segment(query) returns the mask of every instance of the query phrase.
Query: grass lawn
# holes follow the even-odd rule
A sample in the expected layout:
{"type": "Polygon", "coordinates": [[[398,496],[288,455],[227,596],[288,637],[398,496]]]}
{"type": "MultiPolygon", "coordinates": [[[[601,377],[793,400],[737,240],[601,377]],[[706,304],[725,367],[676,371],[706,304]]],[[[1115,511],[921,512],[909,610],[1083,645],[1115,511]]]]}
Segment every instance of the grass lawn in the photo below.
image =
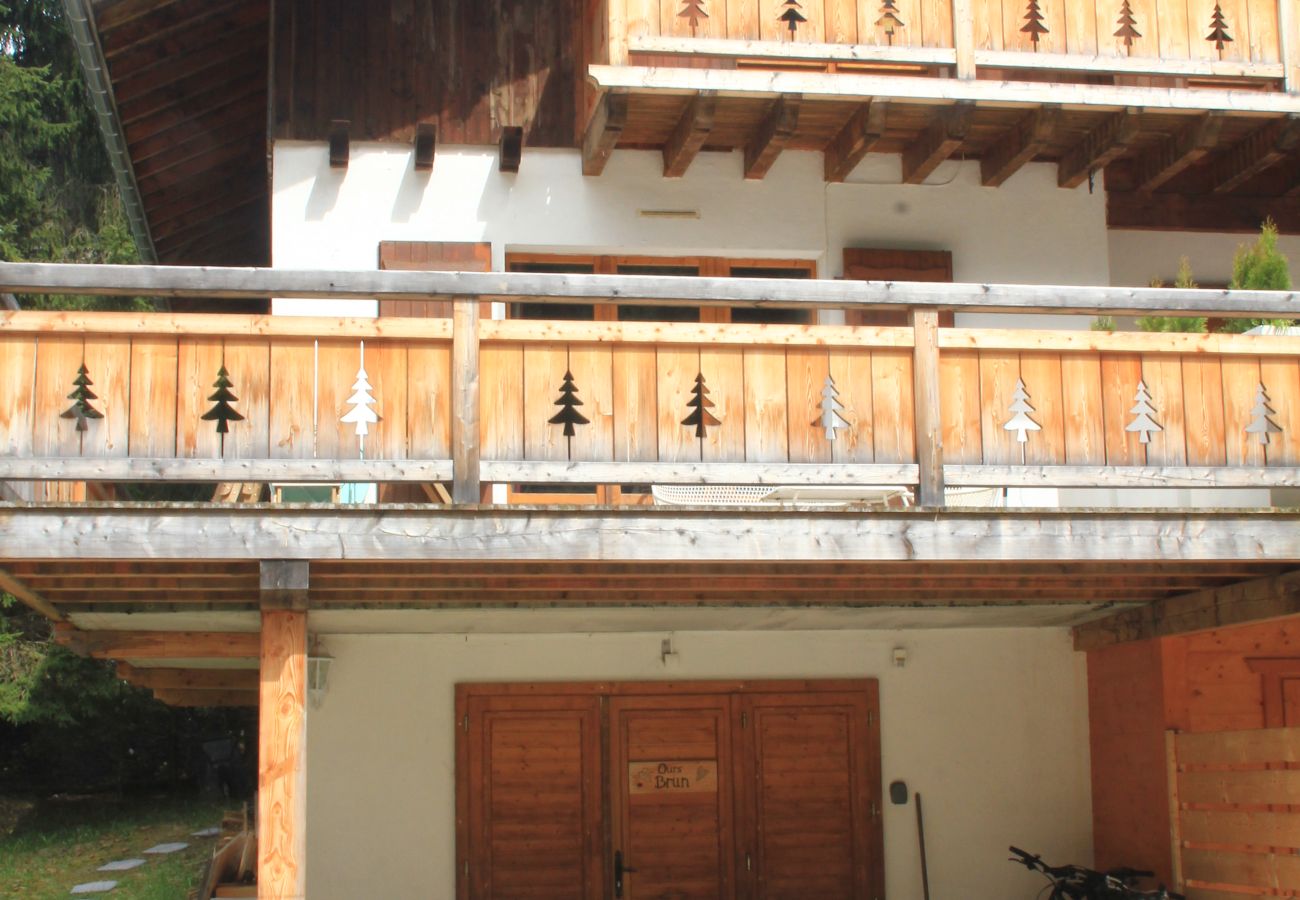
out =
{"type": "Polygon", "coordinates": [[[88,896],[113,900],[183,900],[199,878],[215,844],[215,838],[194,838],[191,832],[219,824],[223,810],[233,805],[225,799],[182,796],[143,796],[118,800],[95,798],[42,801],[9,837],[0,837],[0,896],[32,900],[69,897],[72,886],[89,881],[116,880],[119,886],[111,892],[88,896]],[[145,858],[147,864],[125,872],[96,872],[100,864],[128,858],[145,858]],[[166,856],[145,856],[142,851],[157,844],[174,841],[189,842],[189,849],[166,856]]]}

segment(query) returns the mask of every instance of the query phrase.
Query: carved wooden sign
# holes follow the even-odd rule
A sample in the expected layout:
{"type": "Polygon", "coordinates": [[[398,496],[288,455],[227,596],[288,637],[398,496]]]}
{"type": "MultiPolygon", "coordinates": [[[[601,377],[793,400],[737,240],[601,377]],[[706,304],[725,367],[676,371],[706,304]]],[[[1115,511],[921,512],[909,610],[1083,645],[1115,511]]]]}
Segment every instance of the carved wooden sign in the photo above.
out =
{"type": "Polygon", "coordinates": [[[629,793],[633,795],[695,793],[716,793],[718,789],[717,760],[696,760],[692,761],[638,761],[629,763],[629,793]]]}

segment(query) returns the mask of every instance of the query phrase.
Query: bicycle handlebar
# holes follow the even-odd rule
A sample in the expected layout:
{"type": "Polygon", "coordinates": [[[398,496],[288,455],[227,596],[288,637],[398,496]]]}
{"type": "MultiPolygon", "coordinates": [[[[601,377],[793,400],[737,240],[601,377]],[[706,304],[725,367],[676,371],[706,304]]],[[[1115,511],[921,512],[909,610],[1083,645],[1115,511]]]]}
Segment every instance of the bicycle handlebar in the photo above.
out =
{"type": "Polygon", "coordinates": [[[1154,891],[1139,891],[1130,884],[1137,879],[1155,877],[1153,872],[1125,867],[1119,867],[1103,873],[1083,867],[1071,865],[1056,867],[1045,864],[1039,855],[1029,853],[1015,846],[1010,846],[1009,850],[1013,855],[1009,861],[1021,864],[1032,871],[1040,871],[1059,886],[1068,884],[1080,893],[1071,892],[1068,896],[1088,897],[1099,896],[1111,897],[1150,898],[1157,900],[1187,900],[1183,895],[1166,890],[1163,886],[1154,891]],[[1105,893],[1094,894],[1097,889],[1105,893]]]}

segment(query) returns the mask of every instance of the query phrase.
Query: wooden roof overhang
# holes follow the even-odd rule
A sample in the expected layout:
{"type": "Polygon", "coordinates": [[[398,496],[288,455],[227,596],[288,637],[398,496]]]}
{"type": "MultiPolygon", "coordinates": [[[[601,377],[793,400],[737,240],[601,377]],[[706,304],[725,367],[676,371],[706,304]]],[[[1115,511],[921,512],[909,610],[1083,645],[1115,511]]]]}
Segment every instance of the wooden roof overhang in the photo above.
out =
{"type": "Polygon", "coordinates": [[[1300,228],[1300,96],[1280,92],[956,79],[896,75],[592,65],[588,74],[599,99],[584,139],[584,171],[599,175],[614,148],[661,149],[666,175],[682,175],[701,150],[743,151],[745,177],[762,178],[783,149],[823,151],[827,181],[844,181],[868,152],[901,155],[902,182],[920,184],[948,159],[979,159],[983,184],[999,186],[1029,161],[1056,163],[1060,186],[1073,188],[1105,172],[1110,227],[1167,227],[1256,230],[1262,215],[1272,215],[1286,231],[1300,228]]]}

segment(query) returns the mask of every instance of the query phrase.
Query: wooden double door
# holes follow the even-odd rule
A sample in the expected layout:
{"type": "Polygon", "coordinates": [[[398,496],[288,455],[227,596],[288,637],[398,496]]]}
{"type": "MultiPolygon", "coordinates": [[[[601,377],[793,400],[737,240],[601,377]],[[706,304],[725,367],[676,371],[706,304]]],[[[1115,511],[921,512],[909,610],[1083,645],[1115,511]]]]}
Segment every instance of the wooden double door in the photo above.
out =
{"type": "Polygon", "coordinates": [[[883,899],[878,696],[875,681],[801,682],[463,685],[458,687],[458,896],[462,898],[580,898],[584,900],[727,900],[734,898],[883,899]]]}

